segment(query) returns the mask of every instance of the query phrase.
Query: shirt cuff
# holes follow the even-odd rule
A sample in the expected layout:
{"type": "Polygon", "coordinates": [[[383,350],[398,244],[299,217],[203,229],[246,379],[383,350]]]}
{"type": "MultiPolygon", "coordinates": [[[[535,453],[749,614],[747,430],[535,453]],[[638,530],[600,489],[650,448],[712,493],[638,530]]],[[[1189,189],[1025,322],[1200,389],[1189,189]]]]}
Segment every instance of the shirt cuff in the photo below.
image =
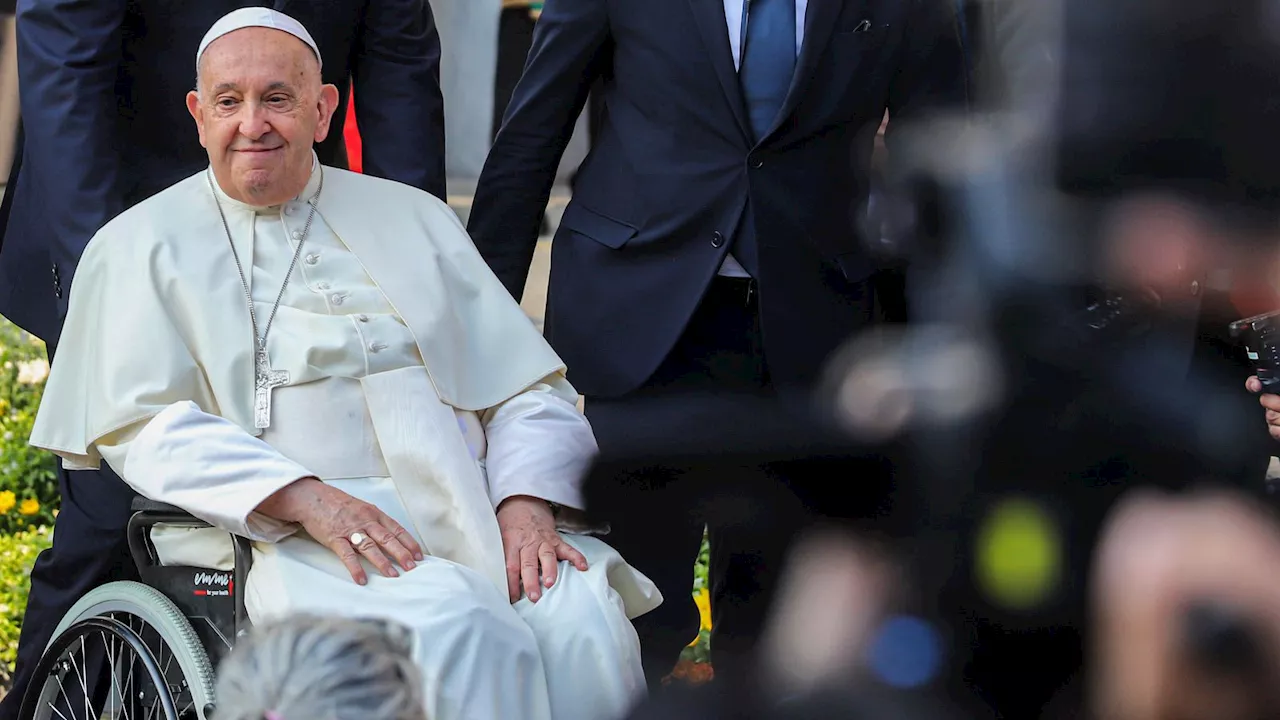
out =
{"type": "Polygon", "coordinates": [[[577,396],[562,378],[554,378],[532,388],[485,413],[486,456],[485,465],[491,500],[495,508],[506,499],[520,495],[535,497],[573,509],[584,509],[582,482],[598,450],[590,424],[576,405],[577,396]]]}

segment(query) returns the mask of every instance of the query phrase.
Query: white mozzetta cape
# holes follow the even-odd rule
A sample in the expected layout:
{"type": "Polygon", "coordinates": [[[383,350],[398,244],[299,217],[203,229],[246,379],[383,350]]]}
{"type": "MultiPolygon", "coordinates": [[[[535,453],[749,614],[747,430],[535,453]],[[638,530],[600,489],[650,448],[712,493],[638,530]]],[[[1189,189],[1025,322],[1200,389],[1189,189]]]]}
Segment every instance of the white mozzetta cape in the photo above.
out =
{"type": "MultiPolygon", "coordinates": [[[[253,426],[254,341],[246,299],[214,199],[203,171],[123,213],[100,230],[87,247],[75,276],[67,319],[30,443],[60,455],[69,468],[98,468],[102,458],[94,444],[111,433],[155,416],[175,402],[193,400],[203,411],[226,418],[252,434],[261,435],[253,426]]],[[[411,331],[437,394],[444,403],[462,410],[479,411],[500,404],[564,368],[563,363],[485,265],[454,213],[434,196],[402,184],[327,167],[317,212],[357,257],[411,331]]],[[[247,263],[254,255],[252,229],[228,217],[239,257],[247,263]]]]}

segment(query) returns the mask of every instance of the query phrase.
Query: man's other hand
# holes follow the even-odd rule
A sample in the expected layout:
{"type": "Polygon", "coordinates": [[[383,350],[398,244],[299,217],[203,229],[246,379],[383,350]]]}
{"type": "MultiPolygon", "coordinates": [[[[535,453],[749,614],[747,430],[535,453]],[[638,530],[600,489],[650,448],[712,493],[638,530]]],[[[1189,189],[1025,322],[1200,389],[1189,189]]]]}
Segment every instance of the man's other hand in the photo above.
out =
{"type": "MultiPolygon", "coordinates": [[[[1265,409],[1265,418],[1270,435],[1275,439],[1280,440],[1280,395],[1264,393],[1260,395],[1259,402],[1265,409]]],[[[1246,381],[1246,388],[1249,392],[1257,394],[1262,392],[1263,388],[1257,376],[1250,376],[1246,381]]]]}
{"type": "Polygon", "coordinates": [[[556,529],[555,519],[548,502],[535,498],[526,496],[515,496],[503,501],[498,507],[497,516],[503,542],[510,599],[512,603],[518,602],[522,590],[531,602],[537,602],[541,596],[540,578],[547,588],[555,585],[559,560],[569,560],[580,572],[587,569],[586,559],[580,552],[562,539],[556,529]]]}
{"type": "Polygon", "coordinates": [[[397,577],[399,573],[391,559],[408,571],[424,558],[421,547],[407,530],[376,507],[313,478],[304,478],[289,485],[270,496],[256,508],[259,512],[282,521],[298,523],[314,539],[334,552],[347,568],[356,584],[367,584],[367,576],[360,561],[362,555],[386,577],[397,577]],[[350,539],[357,532],[364,538],[354,546],[350,539]]]}

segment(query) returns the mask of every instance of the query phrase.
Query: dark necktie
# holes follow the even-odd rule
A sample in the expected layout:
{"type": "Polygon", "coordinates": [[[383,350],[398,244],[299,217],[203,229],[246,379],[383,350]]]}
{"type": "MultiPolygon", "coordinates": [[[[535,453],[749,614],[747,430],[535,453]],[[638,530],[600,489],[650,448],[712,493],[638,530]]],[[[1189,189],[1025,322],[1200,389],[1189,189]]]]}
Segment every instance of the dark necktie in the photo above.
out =
{"type": "Polygon", "coordinates": [[[759,141],[775,122],[792,81],[796,64],[796,11],[795,0],[746,0],[743,21],[746,25],[739,73],[739,78],[755,139],[759,141]]]}

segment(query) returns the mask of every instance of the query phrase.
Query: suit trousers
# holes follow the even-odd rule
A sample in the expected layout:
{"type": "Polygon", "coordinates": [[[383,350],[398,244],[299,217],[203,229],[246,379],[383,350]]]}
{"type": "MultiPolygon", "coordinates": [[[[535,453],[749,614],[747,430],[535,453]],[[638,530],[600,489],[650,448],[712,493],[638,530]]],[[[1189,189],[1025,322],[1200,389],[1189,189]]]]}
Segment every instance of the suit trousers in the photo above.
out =
{"type": "Polygon", "coordinates": [[[31,573],[31,584],[20,637],[13,682],[9,692],[0,703],[0,720],[17,720],[22,698],[32,680],[32,674],[57,626],[75,603],[91,590],[108,582],[139,579],[128,548],[126,532],[135,492],[104,465],[101,470],[68,472],[59,465],[60,510],[55,522],[52,547],[39,555],[31,573]]]}
{"type": "MultiPolygon", "coordinates": [[[[709,578],[713,624],[711,643],[717,678],[747,672],[752,662],[754,647],[768,613],[774,583],[788,543],[803,521],[802,504],[787,488],[748,470],[743,473],[742,484],[752,483],[752,491],[733,494],[741,503],[693,490],[719,484],[688,477],[656,477],[608,489],[624,496],[611,498],[608,542],[657,585],[665,597],[662,606],[634,621],[641,640],[647,680],[653,688],[671,671],[682,649],[697,637],[699,616],[691,595],[694,562],[706,527],[711,543],[709,578]],[[755,511],[766,504],[769,512],[755,511]]],[[[676,345],[652,377],[638,390],[618,398],[586,397],[585,409],[604,454],[621,445],[634,446],[636,434],[657,438],[665,424],[661,413],[680,413],[706,395],[773,392],[764,359],[754,280],[716,278],[676,345]],[[639,408],[653,408],[655,396],[667,399],[657,414],[639,408]]],[[[653,469],[655,476],[674,471],[653,469]]]]}

